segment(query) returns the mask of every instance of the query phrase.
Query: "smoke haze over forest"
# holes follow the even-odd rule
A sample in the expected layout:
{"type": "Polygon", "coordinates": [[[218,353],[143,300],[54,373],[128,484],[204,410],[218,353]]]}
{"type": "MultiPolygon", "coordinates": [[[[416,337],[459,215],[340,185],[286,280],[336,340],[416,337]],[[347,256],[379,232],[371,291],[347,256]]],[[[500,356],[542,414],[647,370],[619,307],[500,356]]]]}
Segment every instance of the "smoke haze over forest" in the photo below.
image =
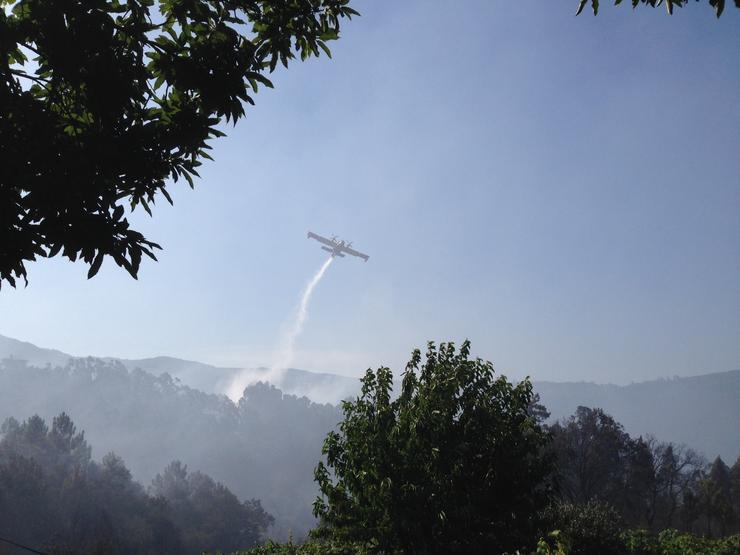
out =
{"type": "Polygon", "coordinates": [[[54,2],[11,0],[0,10],[0,554],[14,543],[48,554],[193,554],[212,552],[253,555],[541,553],[576,555],[728,555],[740,552],[740,42],[740,0],[616,2],[523,2],[497,0],[374,2],[370,0],[54,2]]]}
{"type": "MultiPolygon", "coordinates": [[[[350,378],[291,369],[281,374],[280,384],[255,383],[270,376],[269,370],[253,370],[254,382],[234,404],[221,389],[241,370],[220,368],[172,358],[158,358],[139,361],[74,357],[0,335],[0,420],[9,417],[23,420],[37,413],[48,420],[65,410],[93,445],[93,456],[98,459],[110,451],[122,456],[135,478],[146,485],[174,459],[225,484],[242,499],[258,498],[277,521],[270,533],[278,538],[305,534],[315,523],[309,509],[317,493],[312,474],[325,436],[342,418],[336,402],[359,394],[359,381],[350,378]],[[314,403],[310,399],[329,399],[334,404],[314,403]],[[195,375],[202,381],[193,384],[195,375]]],[[[579,383],[534,383],[553,420],[569,417],[579,405],[604,408],[633,435],[649,435],[699,450],[709,459],[719,455],[730,462],[740,455],[740,432],[740,370],[692,378],[680,378],[641,383],[625,387],[579,383]]]]}

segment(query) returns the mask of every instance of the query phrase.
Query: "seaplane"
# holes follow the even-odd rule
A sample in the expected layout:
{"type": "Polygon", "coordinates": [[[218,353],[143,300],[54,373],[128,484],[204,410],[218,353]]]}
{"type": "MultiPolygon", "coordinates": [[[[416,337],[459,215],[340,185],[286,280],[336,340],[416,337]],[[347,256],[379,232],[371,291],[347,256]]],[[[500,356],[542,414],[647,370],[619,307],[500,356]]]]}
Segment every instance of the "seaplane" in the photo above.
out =
{"type": "Polygon", "coordinates": [[[345,241],[337,238],[337,236],[332,236],[329,238],[324,237],[310,231],[307,233],[307,238],[316,240],[322,244],[321,248],[326,251],[331,253],[331,257],[345,257],[346,254],[361,258],[366,262],[369,258],[369,256],[351,248],[352,242],[345,241]]]}

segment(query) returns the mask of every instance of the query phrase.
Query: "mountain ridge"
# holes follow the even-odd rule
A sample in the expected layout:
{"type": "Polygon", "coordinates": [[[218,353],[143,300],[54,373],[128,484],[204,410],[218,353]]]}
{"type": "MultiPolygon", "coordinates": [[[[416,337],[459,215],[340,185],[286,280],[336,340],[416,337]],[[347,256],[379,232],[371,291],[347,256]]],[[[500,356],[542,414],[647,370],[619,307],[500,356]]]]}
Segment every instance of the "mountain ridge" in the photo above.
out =
{"type": "MultiPolygon", "coordinates": [[[[0,334],[0,360],[4,358],[18,358],[26,361],[30,364],[39,359],[43,360],[42,366],[48,363],[44,357],[63,359],[65,363],[69,359],[97,358],[108,361],[119,361],[130,369],[138,368],[156,374],[156,368],[161,367],[163,362],[185,367],[200,368],[208,371],[231,372],[249,371],[264,372],[270,371],[267,367],[248,368],[244,367],[223,367],[203,362],[166,355],[160,355],[135,359],[110,356],[84,356],[72,355],[59,350],[38,346],[30,342],[13,338],[0,334]],[[38,354],[33,358],[24,358],[13,353],[8,354],[9,349],[7,345],[17,344],[32,348],[38,354]]],[[[556,384],[560,386],[594,386],[602,388],[627,388],[638,385],[669,382],[680,380],[689,380],[711,376],[740,373],[740,368],[728,370],[709,372],[687,376],[666,376],[624,384],[618,384],[610,382],[605,383],[583,380],[556,381],[550,380],[532,380],[534,384],[556,384]]],[[[318,372],[288,367],[289,371],[326,379],[334,379],[356,383],[361,377],[352,377],[326,372],[318,372]]],[[[177,379],[180,372],[162,369],[177,379]]]]}
{"type": "MultiPolygon", "coordinates": [[[[534,386],[551,415],[551,421],[567,418],[580,405],[601,408],[616,418],[630,435],[652,435],[661,440],[685,444],[703,452],[710,458],[719,454],[732,461],[740,452],[740,369],[684,377],[674,376],[623,385],[578,381],[563,382],[534,381],[534,386]]],[[[125,359],[106,357],[99,359],[122,364],[129,372],[138,369],[156,376],[169,375],[177,382],[204,393],[225,395],[237,377],[244,386],[262,381],[270,383],[286,394],[307,398],[314,402],[337,405],[339,401],[357,395],[360,388],[359,379],[327,373],[319,373],[291,368],[280,372],[273,372],[265,368],[242,369],[217,367],[209,364],[166,356],[139,359],[125,359]]],[[[11,357],[28,361],[31,366],[63,366],[73,360],[81,359],[54,349],[45,349],[32,344],[0,335],[0,359],[11,357]]],[[[239,386],[237,395],[231,395],[235,403],[244,388],[239,386]]]]}

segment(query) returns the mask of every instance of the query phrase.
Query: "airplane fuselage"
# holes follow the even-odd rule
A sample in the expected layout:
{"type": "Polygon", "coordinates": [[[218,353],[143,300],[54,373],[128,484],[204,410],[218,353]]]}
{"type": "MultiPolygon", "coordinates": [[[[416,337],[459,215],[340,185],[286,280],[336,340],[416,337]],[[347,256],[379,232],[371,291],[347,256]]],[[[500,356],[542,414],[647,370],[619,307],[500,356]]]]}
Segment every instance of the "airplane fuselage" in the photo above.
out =
{"type": "Polygon", "coordinates": [[[340,251],[339,247],[331,248],[325,246],[321,246],[322,250],[324,250],[328,252],[330,252],[332,257],[345,257],[345,255],[340,251]]]}
{"type": "Polygon", "coordinates": [[[351,248],[352,243],[344,240],[340,240],[333,236],[330,238],[323,237],[310,231],[306,234],[308,238],[317,240],[318,242],[322,243],[321,249],[330,253],[332,257],[340,257],[344,258],[347,254],[360,258],[367,262],[369,256],[351,248]]]}

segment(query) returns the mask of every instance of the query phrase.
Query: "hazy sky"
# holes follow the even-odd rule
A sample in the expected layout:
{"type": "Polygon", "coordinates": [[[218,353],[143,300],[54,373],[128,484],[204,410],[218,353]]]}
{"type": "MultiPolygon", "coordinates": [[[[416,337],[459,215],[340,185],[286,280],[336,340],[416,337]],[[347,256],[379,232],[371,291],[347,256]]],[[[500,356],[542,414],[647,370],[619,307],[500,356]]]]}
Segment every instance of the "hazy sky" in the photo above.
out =
{"type": "Polygon", "coordinates": [[[300,368],[356,375],[369,366],[402,367],[412,348],[428,341],[471,339],[474,354],[493,361],[497,369],[514,377],[623,383],[665,376],[698,374],[740,368],[740,11],[730,7],[718,22],[708,6],[692,4],[668,18],[662,10],[603,7],[600,17],[574,16],[576,0],[550,1],[355,2],[363,16],[345,25],[342,39],[333,44],[334,60],[314,60],[274,74],[275,90],[260,91],[249,117],[214,145],[216,162],[206,166],[194,192],[180,184],[172,188],[175,207],[159,202],[153,219],[136,217],[148,237],[166,247],[158,264],[144,262],[138,282],[107,260],[97,278],[86,281],[87,267],[60,259],[31,264],[29,288],[0,291],[0,333],[77,354],[141,357],[165,354],[222,365],[245,366],[268,364],[304,285],[326,259],[316,243],[306,240],[306,230],[350,238],[371,260],[343,259],[332,265],[317,289],[293,365],[300,368]]]}

